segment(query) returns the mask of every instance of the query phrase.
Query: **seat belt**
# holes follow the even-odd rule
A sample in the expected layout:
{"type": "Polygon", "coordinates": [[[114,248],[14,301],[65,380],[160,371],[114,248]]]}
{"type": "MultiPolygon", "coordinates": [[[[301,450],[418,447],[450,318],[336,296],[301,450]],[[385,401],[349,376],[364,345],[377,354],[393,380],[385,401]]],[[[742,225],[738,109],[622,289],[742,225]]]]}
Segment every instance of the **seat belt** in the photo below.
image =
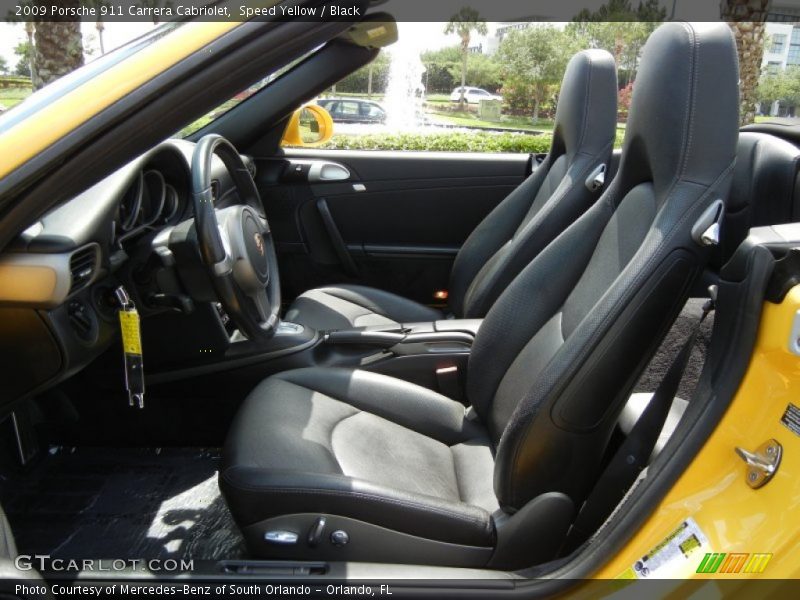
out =
{"type": "Polygon", "coordinates": [[[573,551],[598,530],[622,500],[647,464],[665,423],[689,359],[702,323],[714,307],[715,290],[710,290],[713,294],[703,307],[703,314],[679,352],[673,360],[647,406],[623,443],[613,457],[588,496],[567,536],[562,553],[567,554],[573,551]]]}

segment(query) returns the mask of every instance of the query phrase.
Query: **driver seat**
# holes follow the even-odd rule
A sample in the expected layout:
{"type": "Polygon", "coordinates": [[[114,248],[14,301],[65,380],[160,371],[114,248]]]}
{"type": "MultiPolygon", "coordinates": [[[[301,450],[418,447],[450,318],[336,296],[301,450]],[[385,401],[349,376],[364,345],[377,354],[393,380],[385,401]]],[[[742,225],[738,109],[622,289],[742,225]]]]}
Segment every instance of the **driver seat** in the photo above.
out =
{"type": "MultiPolygon", "coordinates": [[[[554,131],[550,152],[534,172],[484,219],[466,240],[455,259],[449,283],[449,309],[456,318],[482,318],[506,286],[541,250],[589,207],[599,196],[602,186],[592,184],[600,169],[609,163],[615,138],[617,111],[617,80],[614,59],[607,51],[595,49],[579,52],[570,60],[564,75],[555,118],[554,131]]],[[[364,326],[393,326],[403,323],[433,321],[445,318],[443,312],[389,292],[364,286],[344,284],[313,289],[301,294],[288,309],[284,319],[319,330],[345,329],[364,326]]]]}
{"type": "Polygon", "coordinates": [[[661,25],[645,45],[633,98],[619,172],[600,200],[528,265],[488,312],[472,347],[467,377],[469,408],[432,391],[394,378],[362,370],[316,367],[285,372],[266,379],[253,390],[238,411],[225,445],[219,483],[232,513],[255,557],[520,568],[553,558],[597,476],[613,428],[635,382],[684,303],[692,283],[707,261],[710,248],[699,236],[719,216],[718,199],[728,196],[735,156],[738,114],[738,67],[733,36],[725,23],[661,25]]]}

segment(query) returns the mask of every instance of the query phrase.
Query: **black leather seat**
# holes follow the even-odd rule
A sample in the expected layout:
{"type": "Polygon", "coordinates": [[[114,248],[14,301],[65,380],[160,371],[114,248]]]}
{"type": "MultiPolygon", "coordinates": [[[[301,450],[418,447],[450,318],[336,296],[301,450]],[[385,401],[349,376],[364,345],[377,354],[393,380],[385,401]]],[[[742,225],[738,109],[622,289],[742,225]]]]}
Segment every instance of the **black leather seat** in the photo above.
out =
{"type": "Polygon", "coordinates": [[[693,231],[717,199],[727,196],[734,164],[738,111],[738,68],[733,37],[726,24],[669,24],[657,29],[645,46],[633,99],[619,172],[599,201],[545,249],[516,277],[485,317],[471,352],[467,377],[468,408],[428,390],[390,377],[357,370],[312,368],[284,373],[263,381],[244,402],[228,435],[219,484],[253,554],[259,557],[375,561],[515,568],[553,558],[597,474],[603,451],[636,379],[685,301],[690,286],[708,259],[709,250],[693,231]]]}
{"type": "MultiPolygon", "coordinates": [[[[552,145],[547,157],[524,182],[491,212],[472,233],[459,251],[452,270],[449,291],[449,309],[457,318],[482,318],[506,286],[542,249],[588,208],[600,194],[600,190],[590,190],[585,183],[600,166],[608,163],[613,146],[616,128],[617,89],[616,70],[613,57],[602,49],[579,52],[570,62],[564,76],[556,114],[552,145]]],[[[336,285],[310,290],[297,298],[287,312],[285,319],[320,330],[329,330],[374,325],[387,325],[443,319],[444,313],[389,292],[358,285],[336,285]]]]}
{"type": "Polygon", "coordinates": [[[711,266],[717,270],[729,259],[747,235],[749,228],[800,221],[800,187],[797,180],[800,175],[800,149],[791,143],[769,134],[743,131],[739,136],[737,151],[737,160],[731,192],[727,203],[719,251],[711,260],[711,266]]]}

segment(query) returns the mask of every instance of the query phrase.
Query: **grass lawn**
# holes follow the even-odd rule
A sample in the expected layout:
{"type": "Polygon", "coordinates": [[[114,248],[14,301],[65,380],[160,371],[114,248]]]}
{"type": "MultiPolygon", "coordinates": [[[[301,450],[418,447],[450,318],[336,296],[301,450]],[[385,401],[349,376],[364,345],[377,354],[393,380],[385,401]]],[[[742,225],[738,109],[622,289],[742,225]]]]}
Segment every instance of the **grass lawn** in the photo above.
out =
{"type": "Polygon", "coordinates": [[[10,88],[0,88],[0,105],[4,106],[7,109],[9,109],[25,100],[33,91],[28,87],[12,87],[10,88]]]}
{"type": "Polygon", "coordinates": [[[338,98],[356,98],[369,100],[378,102],[382,102],[384,99],[384,94],[380,93],[373,93],[370,98],[367,93],[352,93],[344,92],[333,94],[328,90],[319,96],[321,97],[338,98]]]}
{"type": "Polygon", "coordinates": [[[441,123],[464,126],[488,128],[510,128],[528,131],[547,132],[551,132],[553,128],[553,122],[542,120],[534,124],[529,117],[524,117],[503,115],[500,121],[488,121],[480,119],[477,114],[469,112],[443,112],[434,110],[427,113],[434,120],[441,123]]]}

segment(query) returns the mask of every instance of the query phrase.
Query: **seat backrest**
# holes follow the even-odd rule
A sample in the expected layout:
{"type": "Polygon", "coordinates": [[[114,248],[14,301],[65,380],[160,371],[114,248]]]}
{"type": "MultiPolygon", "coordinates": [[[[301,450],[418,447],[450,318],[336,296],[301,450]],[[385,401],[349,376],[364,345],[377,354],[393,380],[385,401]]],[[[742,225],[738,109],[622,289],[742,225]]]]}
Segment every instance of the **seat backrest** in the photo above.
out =
{"type": "Polygon", "coordinates": [[[717,272],[746,237],[751,227],[788,223],[800,220],[800,186],[798,180],[800,176],[800,149],[790,142],[766,133],[750,132],[741,132],[739,136],[736,165],[733,178],[733,183],[726,207],[725,217],[721,230],[721,246],[711,259],[710,268],[717,272]]]}
{"type": "Polygon", "coordinates": [[[589,175],[601,165],[608,164],[615,136],[617,108],[617,83],[614,59],[608,52],[601,50],[586,50],[575,55],[570,61],[564,75],[556,113],[551,148],[546,158],[525,181],[506,198],[482,221],[465,242],[455,260],[450,281],[450,308],[456,316],[467,318],[483,317],[506,286],[539,252],[592,204],[599,196],[600,190],[591,191],[585,184],[589,175]]]}
{"type": "Polygon", "coordinates": [[[731,29],[720,23],[689,24],[669,22],[653,33],[645,46],[635,86],[618,173],[599,201],[536,257],[510,285],[487,314],[475,340],[468,369],[467,396],[496,444],[494,487],[502,507],[514,510],[541,493],[556,491],[568,494],[579,506],[595,476],[618,415],[638,377],[684,303],[690,285],[708,260],[709,249],[694,240],[692,228],[715,201],[728,195],[734,164],[738,122],[738,63],[731,29]]]}

